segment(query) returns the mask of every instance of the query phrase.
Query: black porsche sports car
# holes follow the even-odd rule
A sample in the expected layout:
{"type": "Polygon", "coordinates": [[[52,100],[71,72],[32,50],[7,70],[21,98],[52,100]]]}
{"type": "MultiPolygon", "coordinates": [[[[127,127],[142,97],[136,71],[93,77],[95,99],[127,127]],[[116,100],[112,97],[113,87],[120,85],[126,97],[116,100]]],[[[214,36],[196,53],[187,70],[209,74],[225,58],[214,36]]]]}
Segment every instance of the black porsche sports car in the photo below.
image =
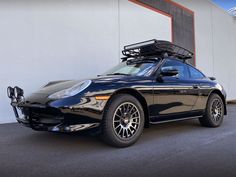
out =
{"type": "Polygon", "coordinates": [[[198,118],[202,126],[217,127],[221,125],[223,118],[227,113],[226,106],[226,94],[222,86],[216,82],[214,78],[209,78],[197,69],[186,62],[193,57],[193,53],[181,47],[167,41],[151,40],[126,46],[122,52],[124,56],[121,63],[103,74],[95,78],[87,80],[76,80],[58,81],[50,82],[39,90],[28,97],[24,99],[24,93],[22,89],[18,87],[8,87],[7,91],[17,120],[20,123],[35,130],[43,131],[64,132],[71,132],[95,128],[99,130],[104,140],[109,144],[118,147],[126,147],[136,142],[141,135],[144,127],[149,127],[149,124],[155,124],[173,121],[198,118]]]}

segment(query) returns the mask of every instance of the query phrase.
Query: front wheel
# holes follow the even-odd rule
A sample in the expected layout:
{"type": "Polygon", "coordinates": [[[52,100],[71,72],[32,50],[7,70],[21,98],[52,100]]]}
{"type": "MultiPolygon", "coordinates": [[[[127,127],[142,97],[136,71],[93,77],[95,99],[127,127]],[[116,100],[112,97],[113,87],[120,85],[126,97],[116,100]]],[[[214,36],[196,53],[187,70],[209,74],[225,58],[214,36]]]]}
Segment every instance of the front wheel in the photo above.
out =
{"type": "Polygon", "coordinates": [[[206,109],[205,116],[199,119],[200,122],[202,126],[211,127],[218,127],[222,124],[224,115],[224,104],[222,98],[217,94],[213,94],[209,97],[206,109]]]}
{"type": "Polygon", "coordinates": [[[105,142],[113,146],[118,147],[126,147],[131,145],[136,142],[141,135],[144,127],[144,115],[142,107],[139,101],[134,97],[130,95],[126,94],[118,94],[113,97],[109,102],[107,108],[107,110],[105,110],[102,127],[102,137],[105,142]]]}

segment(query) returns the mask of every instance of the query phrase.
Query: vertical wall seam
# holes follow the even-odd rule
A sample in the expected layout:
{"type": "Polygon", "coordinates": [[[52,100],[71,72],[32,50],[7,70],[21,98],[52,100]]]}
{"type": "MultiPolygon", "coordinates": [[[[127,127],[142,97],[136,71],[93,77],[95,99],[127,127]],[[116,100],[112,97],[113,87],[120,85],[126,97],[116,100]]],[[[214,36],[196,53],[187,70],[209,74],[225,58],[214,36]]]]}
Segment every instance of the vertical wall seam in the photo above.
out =
{"type": "Polygon", "coordinates": [[[212,67],[213,75],[215,78],[215,61],[214,46],[214,41],[213,26],[213,11],[212,4],[210,9],[211,13],[211,23],[210,21],[211,25],[211,30],[212,44],[212,67]]]}
{"type": "Polygon", "coordinates": [[[121,40],[120,38],[121,36],[121,28],[120,24],[121,26],[120,17],[120,0],[118,0],[118,61],[120,62],[121,55],[120,57],[121,48],[120,45],[121,47],[121,42],[120,44],[121,40]]]}

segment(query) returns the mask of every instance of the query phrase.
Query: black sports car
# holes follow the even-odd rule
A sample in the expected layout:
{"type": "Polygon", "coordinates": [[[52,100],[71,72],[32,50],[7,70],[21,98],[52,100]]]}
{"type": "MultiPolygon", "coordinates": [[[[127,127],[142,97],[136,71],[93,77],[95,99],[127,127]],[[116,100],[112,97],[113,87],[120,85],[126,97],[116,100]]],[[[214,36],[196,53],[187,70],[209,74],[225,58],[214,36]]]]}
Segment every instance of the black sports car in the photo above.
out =
{"type": "Polygon", "coordinates": [[[50,82],[38,91],[24,99],[24,94],[22,89],[18,87],[8,87],[8,96],[11,100],[11,103],[18,122],[35,130],[59,132],[71,132],[88,129],[95,128],[99,131],[105,141],[109,144],[118,147],[126,147],[136,142],[142,133],[144,127],[149,127],[149,124],[154,124],[173,121],[198,118],[201,124],[208,127],[217,127],[221,125],[223,118],[227,113],[226,106],[226,94],[222,86],[216,82],[214,78],[208,78],[201,72],[185,62],[193,57],[193,53],[181,47],[166,41],[151,40],[130,45],[124,47],[122,62],[105,73],[95,78],[87,80],[71,80],[50,82]]]}

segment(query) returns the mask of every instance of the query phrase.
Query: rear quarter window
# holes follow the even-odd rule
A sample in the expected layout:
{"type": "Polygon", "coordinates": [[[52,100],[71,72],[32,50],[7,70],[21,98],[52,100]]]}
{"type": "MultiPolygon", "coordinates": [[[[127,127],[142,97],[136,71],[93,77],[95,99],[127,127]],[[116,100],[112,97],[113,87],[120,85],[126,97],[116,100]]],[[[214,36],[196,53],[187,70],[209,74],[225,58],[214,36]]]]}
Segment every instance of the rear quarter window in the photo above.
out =
{"type": "Polygon", "coordinates": [[[205,75],[195,68],[190,66],[189,65],[190,78],[193,79],[201,79],[205,78],[205,75]]]}

